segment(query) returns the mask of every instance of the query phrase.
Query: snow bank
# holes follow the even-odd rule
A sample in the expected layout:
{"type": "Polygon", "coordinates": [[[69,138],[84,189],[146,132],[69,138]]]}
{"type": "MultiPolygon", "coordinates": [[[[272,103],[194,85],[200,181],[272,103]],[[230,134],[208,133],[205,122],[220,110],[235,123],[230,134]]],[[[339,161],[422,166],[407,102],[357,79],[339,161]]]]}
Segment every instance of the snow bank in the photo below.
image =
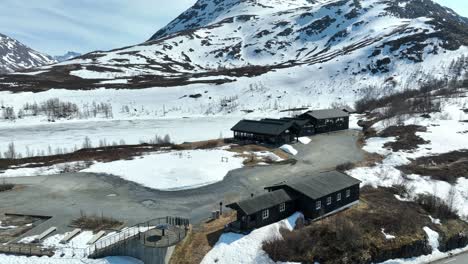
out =
{"type": "Polygon", "coordinates": [[[259,152],[254,152],[253,154],[257,156],[262,158],[272,160],[270,161],[277,162],[285,160],[283,159],[274,153],[267,151],[261,151],[259,152]]]}
{"type": "Polygon", "coordinates": [[[438,251],[439,245],[439,240],[438,242],[439,236],[439,234],[433,230],[426,226],[423,229],[426,233],[428,237],[428,242],[431,247],[432,247],[433,251],[438,251]]]}
{"type": "Polygon", "coordinates": [[[286,144],[282,146],[281,145],[280,149],[292,155],[297,155],[298,153],[298,151],[290,145],[286,144]]]}
{"type": "Polygon", "coordinates": [[[310,138],[306,137],[299,137],[298,140],[300,142],[303,144],[307,145],[308,144],[312,141],[310,138]]]}
{"type": "Polygon", "coordinates": [[[393,235],[392,235],[385,233],[385,229],[383,228],[382,227],[381,231],[384,236],[387,240],[391,240],[397,238],[393,235]]]}
{"type": "Polygon", "coordinates": [[[79,162],[71,162],[69,163],[62,163],[50,166],[40,166],[32,168],[14,168],[6,170],[3,172],[0,171],[0,177],[26,177],[31,176],[48,175],[52,175],[59,174],[66,170],[68,170],[82,166],[79,162]]]}
{"type": "Polygon", "coordinates": [[[285,228],[293,231],[297,219],[304,216],[298,212],[288,218],[279,222],[254,230],[248,235],[243,235],[231,233],[227,233],[223,234],[213,248],[204,258],[201,263],[204,264],[218,263],[229,264],[237,264],[258,263],[265,264],[274,263],[262,249],[263,242],[268,240],[281,238],[280,229],[285,228]]]}
{"type": "Polygon", "coordinates": [[[244,159],[236,156],[236,153],[220,149],[215,149],[211,150],[195,150],[164,152],[159,152],[147,155],[130,160],[122,160],[106,163],[97,163],[82,172],[101,173],[110,174],[118,176],[124,179],[138,183],[147,187],[162,190],[177,190],[194,188],[222,181],[228,172],[242,167],[244,159]]]}

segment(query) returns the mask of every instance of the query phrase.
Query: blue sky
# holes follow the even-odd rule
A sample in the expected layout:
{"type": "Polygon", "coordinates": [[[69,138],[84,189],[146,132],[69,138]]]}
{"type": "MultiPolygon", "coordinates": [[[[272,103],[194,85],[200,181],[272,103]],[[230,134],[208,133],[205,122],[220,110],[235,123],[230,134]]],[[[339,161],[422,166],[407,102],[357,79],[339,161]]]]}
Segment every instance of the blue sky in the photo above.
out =
{"type": "MultiPolygon", "coordinates": [[[[54,55],[60,55],[70,50],[84,53],[95,50],[106,50],[139,43],[146,40],[159,29],[196,2],[196,0],[39,0],[0,0],[0,33],[8,35],[39,51],[54,55]]],[[[468,0],[437,0],[436,1],[453,9],[460,14],[468,17],[468,0]]]]}

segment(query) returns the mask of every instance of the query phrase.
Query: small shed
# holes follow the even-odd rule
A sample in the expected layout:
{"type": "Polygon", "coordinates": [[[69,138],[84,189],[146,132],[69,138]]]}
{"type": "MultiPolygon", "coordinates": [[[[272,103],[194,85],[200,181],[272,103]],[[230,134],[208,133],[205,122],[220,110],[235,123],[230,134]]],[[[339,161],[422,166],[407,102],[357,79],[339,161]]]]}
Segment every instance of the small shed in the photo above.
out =
{"type": "Polygon", "coordinates": [[[306,119],[310,120],[311,125],[315,126],[315,133],[324,133],[328,132],[341,130],[345,130],[349,128],[349,115],[348,113],[338,109],[325,109],[323,110],[315,110],[309,111],[299,116],[299,118],[306,119]]]}

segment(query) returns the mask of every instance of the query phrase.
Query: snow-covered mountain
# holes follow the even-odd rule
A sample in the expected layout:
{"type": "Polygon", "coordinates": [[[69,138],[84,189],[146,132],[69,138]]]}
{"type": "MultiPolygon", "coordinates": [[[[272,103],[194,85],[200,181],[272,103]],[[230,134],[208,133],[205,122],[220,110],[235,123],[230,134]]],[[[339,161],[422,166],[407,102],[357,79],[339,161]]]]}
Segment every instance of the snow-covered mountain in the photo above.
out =
{"type": "Polygon", "coordinates": [[[49,56],[42,53],[36,51],[28,47],[16,40],[0,33],[0,73],[9,73],[30,68],[42,66],[50,64],[55,62],[54,59],[49,56]]]}
{"type": "Polygon", "coordinates": [[[71,51],[69,51],[63,55],[54,56],[54,59],[59,62],[67,61],[68,60],[78,57],[82,55],[83,54],[71,51]]]}
{"type": "Polygon", "coordinates": [[[383,86],[390,82],[392,86],[403,87],[417,80],[426,72],[440,77],[449,74],[449,64],[455,59],[468,52],[468,19],[429,0],[199,0],[196,4],[154,35],[149,41],[138,45],[105,52],[93,52],[45,69],[36,75],[6,78],[0,88],[13,90],[20,82],[24,90],[47,89],[54,87],[93,89],[97,87],[136,88],[178,86],[199,83],[223,84],[250,78],[242,84],[266,82],[279,79],[286,80],[288,75],[294,75],[294,84],[304,89],[315,90],[319,87],[334,87],[334,94],[352,93],[361,87],[370,85],[383,86]]]}

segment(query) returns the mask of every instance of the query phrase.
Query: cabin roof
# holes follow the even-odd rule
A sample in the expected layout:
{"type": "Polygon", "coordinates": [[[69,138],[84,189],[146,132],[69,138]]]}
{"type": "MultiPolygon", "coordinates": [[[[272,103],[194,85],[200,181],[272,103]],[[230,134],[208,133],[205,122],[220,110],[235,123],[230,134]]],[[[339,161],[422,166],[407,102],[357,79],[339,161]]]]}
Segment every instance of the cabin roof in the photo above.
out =
{"type": "Polygon", "coordinates": [[[323,110],[314,110],[306,112],[305,115],[307,115],[317,119],[340,118],[338,117],[347,117],[350,115],[342,110],[336,109],[325,109],[323,110]]]}
{"type": "Polygon", "coordinates": [[[356,112],[354,109],[348,106],[344,106],[342,110],[348,113],[352,113],[356,112]]]}
{"type": "Polygon", "coordinates": [[[246,215],[250,215],[265,209],[280,205],[282,203],[283,203],[295,200],[294,194],[288,191],[283,189],[279,189],[274,191],[263,194],[244,200],[234,203],[225,206],[236,210],[241,209],[246,215]]]}
{"type": "Polygon", "coordinates": [[[295,123],[292,121],[287,122],[283,122],[267,120],[262,120],[258,121],[254,120],[240,120],[235,126],[231,128],[232,131],[236,131],[257,134],[270,135],[277,136],[294,126],[295,123]]]}
{"type": "Polygon", "coordinates": [[[340,172],[336,171],[332,171],[328,172],[325,172],[314,175],[290,180],[273,186],[267,187],[264,189],[270,189],[281,188],[286,186],[300,193],[313,199],[318,199],[336,192],[353,186],[362,182],[352,177],[340,172]]]}

